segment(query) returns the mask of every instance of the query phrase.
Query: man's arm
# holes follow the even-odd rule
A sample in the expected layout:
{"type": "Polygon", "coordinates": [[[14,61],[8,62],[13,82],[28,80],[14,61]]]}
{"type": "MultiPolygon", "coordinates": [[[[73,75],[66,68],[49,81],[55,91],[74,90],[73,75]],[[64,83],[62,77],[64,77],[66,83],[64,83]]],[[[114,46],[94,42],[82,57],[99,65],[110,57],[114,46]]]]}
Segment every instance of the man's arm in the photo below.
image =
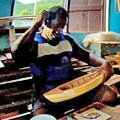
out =
{"type": "Polygon", "coordinates": [[[35,21],[33,25],[24,33],[15,41],[14,45],[15,45],[12,50],[13,52],[17,49],[18,45],[22,42],[26,42],[28,40],[34,40],[34,38],[35,34],[39,27],[41,27],[41,26],[43,22],[48,16],[47,12],[46,11],[42,11],[44,12],[41,12],[41,14],[37,16],[35,21]]]}
{"type": "Polygon", "coordinates": [[[87,64],[92,66],[99,67],[100,67],[100,70],[104,72],[105,78],[105,79],[109,77],[113,74],[113,69],[111,64],[109,63],[111,62],[109,62],[104,59],[100,57],[96,56],[89,51],[84,48],[80,46],[69,36],[67,36],[67,38],[70,42],[73,48],[73,57],[77,58],[78,60],[86,62],[87,64]]]}
{"type": "Polygon", "coordinates": [[[38,29],[42,24],[47,15],[47,12],[42,12],[36,19],[36,20],[33,25],[34,26],[32,26],[16,40],[12,49],[13,57],[17,66],[21,66],[19,67],[29,65],[30,62],[34,60],[37,56],[37,49],[38,45],[36,41],[34,41],[34,37],[36,33],[36,32],[38,29]]]}
{"type": "Polygon", "coordinates": [[[109,62],[104,59],[100,57],[98,57],[94,55],[91,53],[90,52],[89,59],[89,65],[96,66],[100,66],[100,69],[103,73],[104,71],[105,79],[106,79],[112,75],[114,71],[111,64],[109,63],[111,62],[109,62]]]}

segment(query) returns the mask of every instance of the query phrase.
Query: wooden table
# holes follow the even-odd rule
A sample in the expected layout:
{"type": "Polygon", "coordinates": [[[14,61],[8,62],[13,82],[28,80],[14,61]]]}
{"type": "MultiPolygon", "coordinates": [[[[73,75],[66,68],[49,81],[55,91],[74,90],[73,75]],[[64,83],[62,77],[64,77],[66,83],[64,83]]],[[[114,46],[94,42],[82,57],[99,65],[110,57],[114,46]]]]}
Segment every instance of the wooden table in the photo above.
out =
{"type": "Polygon", "coordinates": [[[68,119],[69,117],[67,116],[73,117],[73,120],[75,120],[74,117],[74,115],[77,113],[75,112],[80,113],[81,113],[92,108],[94,108],[103,112],[106,113],[112,117],[108,120],[120,120],[120,106],[118,107],[119,106],[115,107],[113,107],[97,102],[96,102],[83,108],[76,111],[61,118],[58,120],[70,120],[68,119]]]}

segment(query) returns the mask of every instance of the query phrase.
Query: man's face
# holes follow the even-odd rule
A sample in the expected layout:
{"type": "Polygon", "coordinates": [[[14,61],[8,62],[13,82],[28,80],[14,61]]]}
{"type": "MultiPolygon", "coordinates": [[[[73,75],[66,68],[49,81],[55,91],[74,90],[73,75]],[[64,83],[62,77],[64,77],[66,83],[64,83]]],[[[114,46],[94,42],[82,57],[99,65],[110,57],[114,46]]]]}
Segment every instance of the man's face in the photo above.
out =
{"type": "Polygon", "coordinates": [[[61,32],[62,32],[63,29],[66,24],[67,20],[67,18],[61,18],[59,14],[57,14],[55,19],[52,19],[51,22],[50,26],[53,30],[55,32],[59,34],[61,32]]]}
{"type": "Polygon", "coordinates": [[[60,32],[61,34],[65,25],[66,25],[67,17],[61,18],[62,17],[58,14],[57,14],[55,19],[53,19],[49,22],[51,23],[49,23],[45,26],[44,27],[42,34],[42,36],[46,38],[47,39],[51,40],[57,38],[58,39],[60,32]]]}

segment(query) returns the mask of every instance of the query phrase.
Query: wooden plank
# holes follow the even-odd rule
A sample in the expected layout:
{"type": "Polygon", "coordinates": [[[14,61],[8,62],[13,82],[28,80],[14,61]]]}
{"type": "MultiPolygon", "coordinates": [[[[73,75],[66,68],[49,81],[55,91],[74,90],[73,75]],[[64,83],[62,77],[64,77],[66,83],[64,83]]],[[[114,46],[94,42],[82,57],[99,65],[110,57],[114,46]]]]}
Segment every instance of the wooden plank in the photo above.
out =
{"type": "Polygon", "coordinates": [[[70,13],[69,27],[71,31],[77,31],[75,32],[83,31],[87,31],[88,15],[86,12],[72,12],[74,13],[70,13]],[[76,17],[77,14],[77,19],[76,17]]]}
{"type": "Polygon", "coordinates": [[[3,110],[15,107],[17,107],[22,105],[31,103],[31,101],[29,100],[24,100],[20,101],[14,102],[11,104],[11,103],[3,105],[0,105],[0,110],[3,110]]]}
{"type": "Polygon", "coordinates": [[[105,30],[106,19],[105,16],[105,1],[103,0],[71,0],[70,7],[70,11],[69,9],[70,13],[69,16],[68,31],[70,32],[97,32],[105,30]]]}
{"type": "Polygon", "coordinates": [[[70,12],[83,11],[100,11],[103,7],[103,5],[97,5],[85,6],[77,5],[75,6],[71,6],[70,12]]]}
{"type": "Polygon", "coordinates": [[[25,20],[32,19],[36,17],[36,15],[32,15],[30,16],[15,16],[1,17],[0,20],[0,26],[1,26],[7,23],[12,21],[13,20],[25,20]]]}
{"type": "Polygon", "coordinates": [[[17,79],[9,81],[3,82],[0,83],[0,85],[3,85],[13,83],[25,81],[30,80],[32,79],[31,75],[30,77],[28,77],[17,79]]]}
{"type": "Polygon", "coordinates": [[[11,117],[3,119],[1,120],[14,120],[18,118],[26,116],[31,114],[31,112],[28,112],[24,113],[11,117]]]}
{"type": "Polygon", "coordinates": [[[70,3],[71,1],[70,5],[79,5],[77,4],[82,5],[88,5],[89,1],[90,0],[71,0],[70,3]]]}
{"type": "Polygon", "coordinates": [[[116,74],[115,74],[111,77],[109,77],[111,78],[107,80],[104,84],[105,85],[109,86],[113,85],[117,83],[120,83],[120,75],[116,74]]]}
{"type": "Polygon", "coordinates": [[[94,31],[92,32],[97,31],[102,31],[102,11],[89,11],[88,14],[88,19],[90,20],[88,20],[90,24],[88,24],[88,31],[94,31]],[[93,22],[94,21],[96,22],[93,22]]]}
{"type": "MultiPolygon", "coordinates": [[[[23,33],[30,27],[16,27],[15,30],[16,33],[23,33]]],[[[9,28],[0,28],[0,34],[3,35],[9,34],[9,28]]]]}
{"type": "Polygon", "coordinates": [[[89,0],[89,4],[96,5],[100,5],[101,4],[102,5],[103,4],[103,0],[89,0]]]}
{"type": "Polygon", "coordinates": [[[6,97],[12,97],[22,95],[26,94],[29,95],[32,91],[32,89],[28,90],[24,90],[13,93],[8,93],[10,94],[7,93],[3,95],[6,97]]]}

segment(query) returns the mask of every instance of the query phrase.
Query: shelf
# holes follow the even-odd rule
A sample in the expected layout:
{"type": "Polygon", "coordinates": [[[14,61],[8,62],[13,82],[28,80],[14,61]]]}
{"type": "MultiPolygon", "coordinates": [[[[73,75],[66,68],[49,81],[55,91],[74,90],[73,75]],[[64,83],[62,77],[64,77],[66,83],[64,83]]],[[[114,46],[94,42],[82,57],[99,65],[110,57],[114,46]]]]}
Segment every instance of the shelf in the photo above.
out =
{"type": "MultiPolygon", "coordinates": [[[[28,106],[32,104],[32,85],[33,85],[32,81],[32,77],[30,69],[31,68],[27,66],[20,68],[17,67],[14,61],[11,56],[11,58],[11,59],[8,58],[9,56],[8,50],[5,50],[1,52],[0,61],[3,63],[4,67],[1,67],[0,70],[0,120],[10,120],[14,119],[18,120],[26,120],[26,117],[31,117],[32,107],[29,110],[28,106]],[[30,116],[27,116],[28,115],[30,116]]],[[[11,55],[12,57],[12,54],[10,54],[11,55]]],[[[1,30],[0,32],[1,34],[1,30]]]]}
{"type": "Polygon", "coordinates": [[[7,97],[12,97],[22,95],[27,94],[27,95],[33,92],[32,91],[31,89],[29,90],[24,90],[13,93],[9,93],[9,94],[7,93],[3,96],[7,97]]]}
{"type": "Polygon", "coordinates": [[[0,85],[3,85],[13,83],[24,81],[26,81],[32,79],[32,76],[31,76],[29,77],[28,77],[17,79],[9,81],[3,82],[0,83],[0,85]]]}
{"type": "Polygon", "coordinates": [[[31,114],[31,112],[25,112],[27,113],[23,113],[15,116],[2,119],[3,120],[11,120],[16,119],[21,117],[26,116],[31,114]]]}
{"type": "Polygon", "coordinates": [[[19,105],[23,105],[31,103],[31,101],[29,100],[24,100],[20,101],[14,102],[8,104],[2,105],[0,105],[0,112],[2,110],[11,108],[21,106],[19,105]]]}

